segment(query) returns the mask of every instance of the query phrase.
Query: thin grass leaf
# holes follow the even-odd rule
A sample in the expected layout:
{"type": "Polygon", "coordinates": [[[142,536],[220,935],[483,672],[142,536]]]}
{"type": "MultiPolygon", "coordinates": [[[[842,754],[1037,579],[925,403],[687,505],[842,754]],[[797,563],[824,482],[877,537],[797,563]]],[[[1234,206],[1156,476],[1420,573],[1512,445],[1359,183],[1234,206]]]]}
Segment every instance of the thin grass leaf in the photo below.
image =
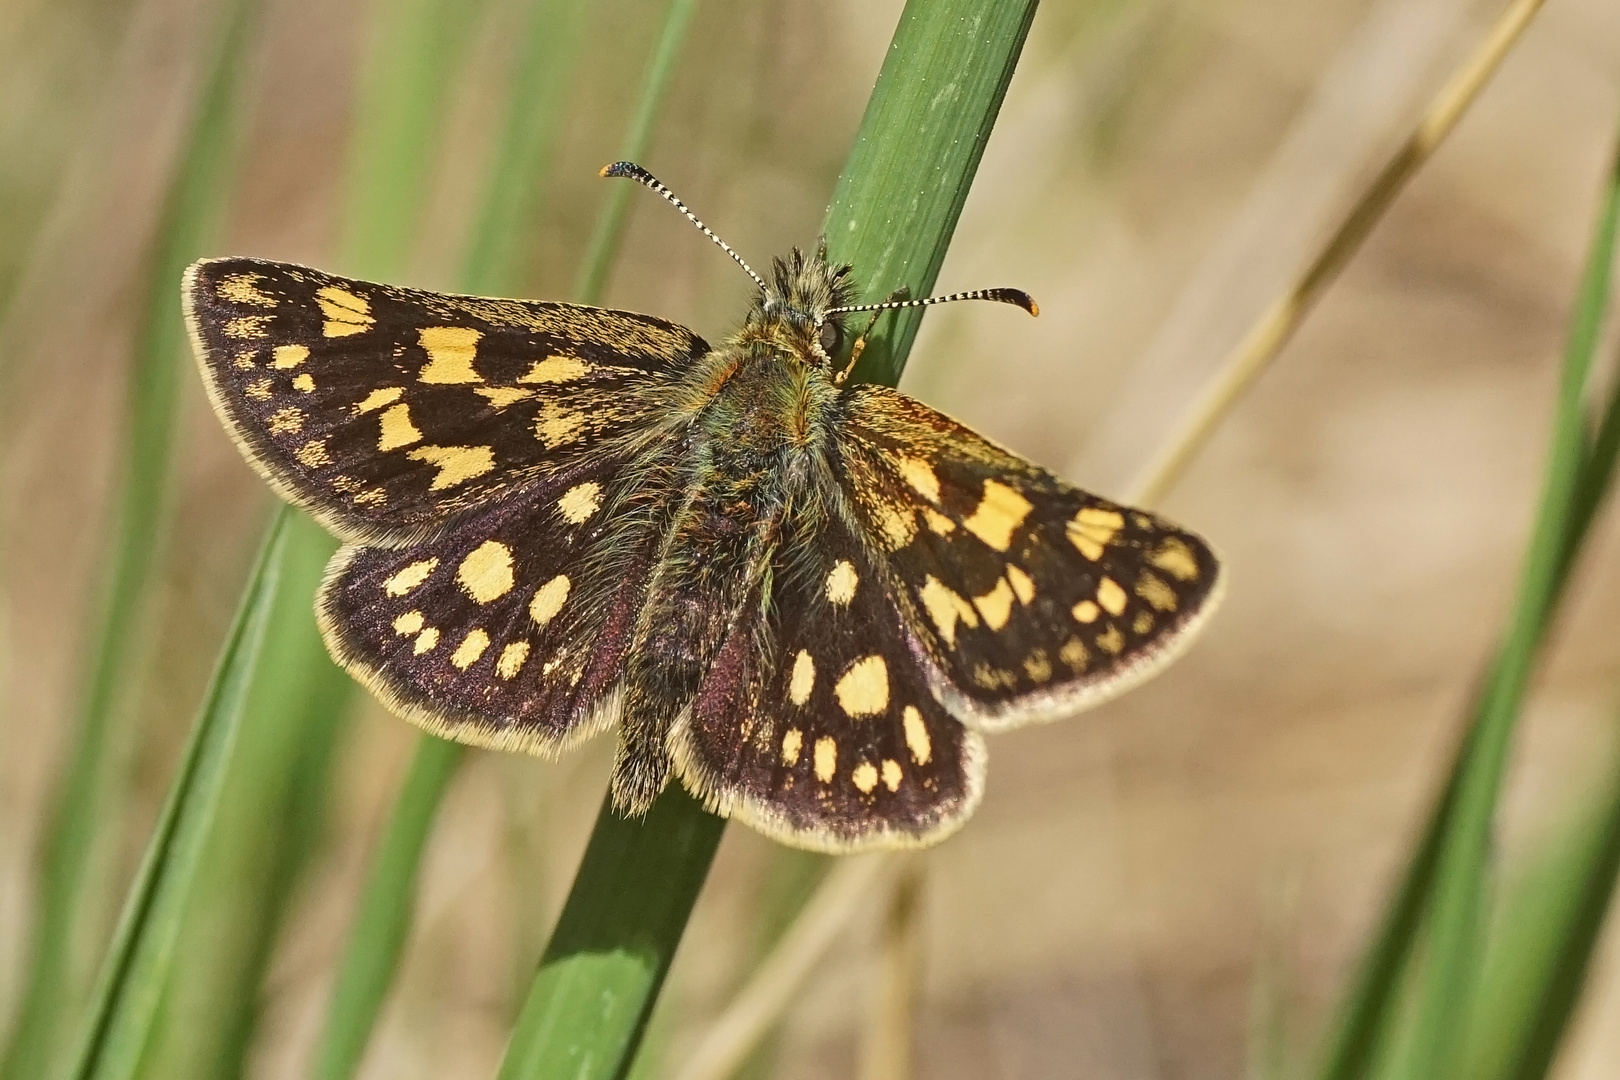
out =
{"type": "Polygon", "coordinates": [[[1575,1013],[1620,872],[1620,757],[1617,753],[1597,804],[1550,846],[1506,900],[1487,959],[1472,1017],[1466,1064],[1459,1074],[1471,1080],[1537,1080],[1549,1074],[1564,1034],[1575,1013]]]}
{"type": "Polygon", "coordinates": [[[282,509],[254,569],[178,771],[122,913],[67,1080],[126,1080],[136,1075],[146,1051],[167,980],[175,961],[182,924],[210,835],[248,702],[248,693],[265,638],[285,553],[288,510],[282,509]]]}
{"type": "Polygon", "coordinates": [[[1475,985],[1488,886],[1490,836],[1514,727],[1569,557],[1572,523],[1579,511],[1580,474],[1588,443],[1583,398],[1607,305],[1620,212],[1620,160],[1617,156],[1598,219],[1566,347],[1545,482],[1512,619],[1492,671],[1457,787],[1454,807],[1437,860],[1426,964],[1419,990],[1418,1013],[1404,1074],[1416,1078],[1448,1075],[1461,1064],[1466,1012],[1475,985]]]}
{"type": "MultiPolygon", "coordinates": [[[[852,263],[871,296],[905,285],[919,296],[931,288],[1033,17],[1033,1],[913,0],[903,13],[824,226],[832,258],[852,263]]],[[[585,1078],[622,1076],[628,1071],[724,825],[673,785],[642,821],[625,821],[605,801],[588,849],[518,1022],[500,1072],[501,1080],[533,1080],[562,1075],[585,1078]],[[668,868],[660,877],[643,873],[650,862],[668,868]]],[[[915,312],[882,325],[862,361],[862,374],[893,384],[898,378],[919,323],[915,312]]]]}
{"type": "Polygon", "coordinates": [[[36,926],[28,937],[34,944],[20,1009],[0,1071],[5,1080],[35,1080],[52,1072],[83,1005],[84,990],[74,959],[76,950],[102,939],[87,881],[111,792],[119,786],[109,756],[111,727],[135,684],[149,638],[145,630],[152,580],[163,549],[169,514],[168,488],[183,358],[189,349],[174,290],[184,267],[201,253],[221,214],[232,163],[243,57],[256,25],[260,0],[224,0],[217,9],[218,28],[191,124],[161,216],[133,358],[127,433],[119,458],[123,466],[101,610],[64,773],[55,792],[43,847],[36,926]]]}
{"type": "Polygon", "coordinates": [[[528,33],[514,71],[511,101],[459,281],[464,292],[494,296],[508,291],[521,274],[520,255],[540,198],[541,186],[555,142],[591,5],[568,0],[535,0],[531,9],[528,33]]]}

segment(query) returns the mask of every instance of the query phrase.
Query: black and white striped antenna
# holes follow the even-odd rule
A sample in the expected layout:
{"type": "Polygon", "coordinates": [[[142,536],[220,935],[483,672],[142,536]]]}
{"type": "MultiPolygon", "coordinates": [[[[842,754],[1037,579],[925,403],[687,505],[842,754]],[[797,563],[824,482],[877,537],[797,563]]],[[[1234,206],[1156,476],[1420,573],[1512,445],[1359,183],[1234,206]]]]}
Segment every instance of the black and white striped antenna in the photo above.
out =
{"type": "Polygon", "coordinates": [[[1009,288],[994,288],[973,290],[915,300],[897,300],[874,304],[846,306],[832,308],[827,311],[828,315],[865,311],[878,311],[926,306],[966,300],[985,300],[1006,303],[1018,306],[1032,315],[1039,315],[1039,307],[1028,294],[1020,290],[1009,288]]]}
{"type": "Polygon", "coordinates": [[[768,291],[765,281],[744,261],[740,255],[698,219],[673,192],[648,171],[640,166],[628,161],[619,161],[604,167],[599,175],[605,178],[629,178],[651,189],[670,203],[736,262],[755,282],[763,293],[768,291]]]}

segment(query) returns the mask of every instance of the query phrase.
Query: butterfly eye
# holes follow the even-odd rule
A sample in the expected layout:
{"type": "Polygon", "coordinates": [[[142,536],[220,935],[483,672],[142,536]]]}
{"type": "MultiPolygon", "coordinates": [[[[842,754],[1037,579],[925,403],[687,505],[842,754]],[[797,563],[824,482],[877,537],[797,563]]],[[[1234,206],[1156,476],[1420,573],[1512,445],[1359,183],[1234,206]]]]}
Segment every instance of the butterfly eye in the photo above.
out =
{"type": "Polygon", "coordinates": [[[837,354],[842,345],[843,337],[842,327],[835,321],[826,321],[821,324],[818,334],[818,342],[822,350],[829,358],[837,354]]]}

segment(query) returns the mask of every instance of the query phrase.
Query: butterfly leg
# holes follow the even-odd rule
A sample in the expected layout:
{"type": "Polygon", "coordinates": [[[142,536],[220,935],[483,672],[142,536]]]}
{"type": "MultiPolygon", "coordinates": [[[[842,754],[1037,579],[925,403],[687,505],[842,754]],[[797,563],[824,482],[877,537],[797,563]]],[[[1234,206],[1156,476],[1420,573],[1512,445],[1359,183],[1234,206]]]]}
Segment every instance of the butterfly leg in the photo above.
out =
{"type": "MultiPolygon", "coordinates": [[[[865,349],[866,341],[882,312],[880,309],[872,312],[867,324],[852,346],[850,358],[846,366],[834,379],[835,385],[842,385],[848,378],[865,349]]],[[[886,304],[904,300],[909,297],[909,288],[904,285],[891,292],[884,302],[886,304]]]]}

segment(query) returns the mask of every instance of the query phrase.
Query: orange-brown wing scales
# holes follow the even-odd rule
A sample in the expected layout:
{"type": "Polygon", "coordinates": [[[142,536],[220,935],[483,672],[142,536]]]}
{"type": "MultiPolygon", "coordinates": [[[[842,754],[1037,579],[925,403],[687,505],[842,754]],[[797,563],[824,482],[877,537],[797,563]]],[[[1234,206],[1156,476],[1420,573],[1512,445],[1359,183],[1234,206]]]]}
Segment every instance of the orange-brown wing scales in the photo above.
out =
{"type": "Polygon", "coordinates": [[[982,793],[985,754],[981,738],[956,720],[935,700],[878,574],[840,523],[832,522],[808,542],[786,542],[773,558],[765,599],[731,627],[700,686],[688,718],[676,727],[671,743],[676,764],[687,786],[717,810],[794,845],[834,852],[931,844],[954,830],[971,814],[982,793]]]}
{"type": "Polygon", "coordinates": [[[614,489],[605,468],[598,477],[582,479],[559,496],[532,491],[468,518],[449,534],[418,546],[399,549],[347,546],[334,558],[317,604],[322,631],[335,658],[394,710],[441,736],[478,745],[550,754],[613,721],[615,695],[644,595],[657,540],[629,492],[614,489]]]}
{"type": "Polygon", "coordinates": [[[1218,560],[1203,539],[1150,513],[1119,505],[1081,491],[906,396],[882,387],[861,387],[853,394],[843,460],[847,488],[876,548],[934,670],[934,691],[964,721],[987,730],[1061,717],[1114,696],[1161,669],[1213,607],[1221,586],[1218,560]]]}
{"type": "Polygon", "coordinates": [[[530,482],[563,484],[585,459],[624,452],[651,431],[658,414],[646,395],[667,374],[707,351],[707,344],[679,326],[646,316],[542,302],[459,297],[349,280],[286,264],[234,258],[198,262],[187,275],[186,310],[209,393],[248,457],[275,487],[346,539],[394,546],[426,538],[451,517],[530,482]]]}

